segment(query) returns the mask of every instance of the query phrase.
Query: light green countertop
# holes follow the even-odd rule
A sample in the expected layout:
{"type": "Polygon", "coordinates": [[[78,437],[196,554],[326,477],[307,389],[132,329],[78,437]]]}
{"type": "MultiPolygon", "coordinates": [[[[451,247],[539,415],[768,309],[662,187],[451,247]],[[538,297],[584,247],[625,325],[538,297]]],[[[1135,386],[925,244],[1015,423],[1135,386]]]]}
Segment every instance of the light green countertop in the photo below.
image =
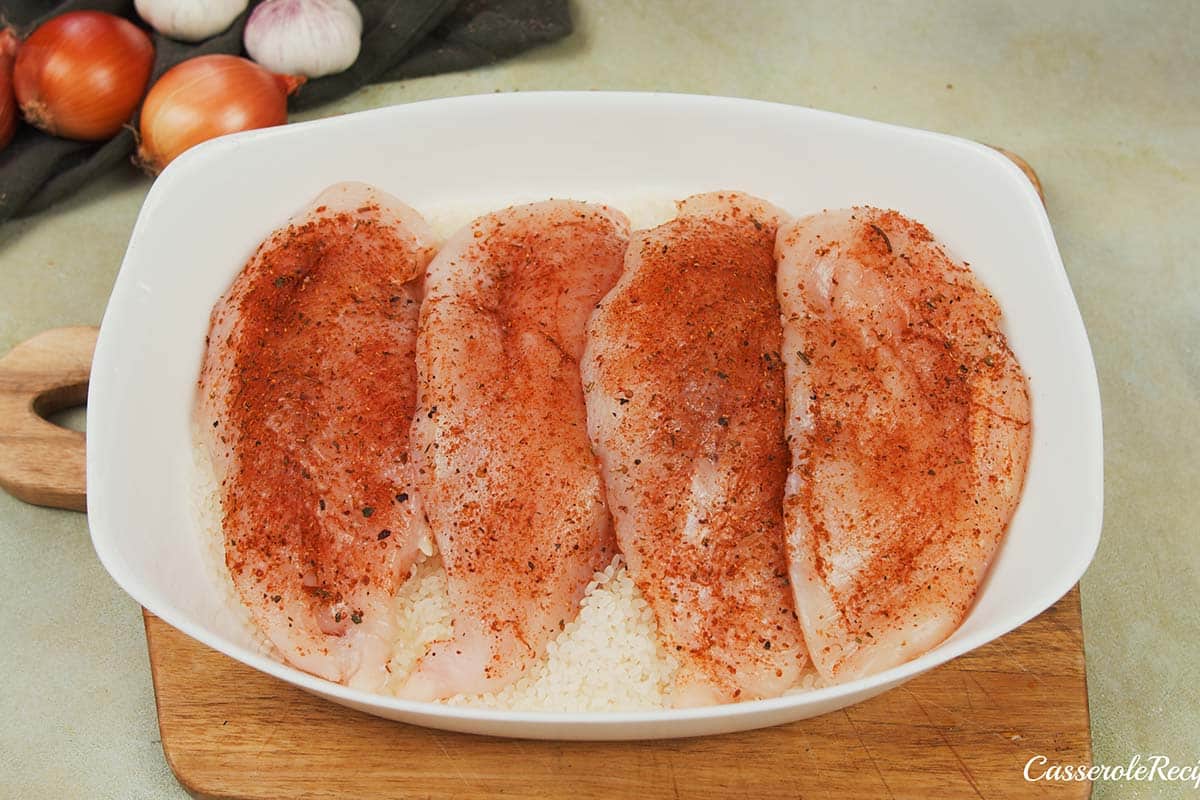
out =
{"type": "MultiPolygon", "coordinates": [[[[1045,184],[1049,214],[1096,353],[1104,406],[1106,462],[1106,523],[1098,556],[1083,581],[1083,608],[1096,763],[1123,764],[1133,755],[1166,754],[1178,765],[1200,761],[1200,471],[1196,467],[1200,398],[1200,5],[1193,2],[1118,3],[1018,2],[994,3],[594,2],[576,3],[577,32],[570,39],[491,68],[369,88],[308,116],[321,116],[438,96],[535,89],[637,89],[735,95],[793,103],[960,135],[1007,147],[1031,161],[1045,184]]],[[[0,493],[0,582],[7,591],[0,654],[0,797],[183,797],[161,754],[139,609],[109,578],[93,555],[83,515],[28,507],[0,493]]],[[[0,227],[0,352],[47,327],[98,322],[149,181],[130,170],[117,170],[50,211],[0,227]]],[[[1190,797],[1190,786],[1140,783],[1097,785],[1096,797],[1190,797]]]]}

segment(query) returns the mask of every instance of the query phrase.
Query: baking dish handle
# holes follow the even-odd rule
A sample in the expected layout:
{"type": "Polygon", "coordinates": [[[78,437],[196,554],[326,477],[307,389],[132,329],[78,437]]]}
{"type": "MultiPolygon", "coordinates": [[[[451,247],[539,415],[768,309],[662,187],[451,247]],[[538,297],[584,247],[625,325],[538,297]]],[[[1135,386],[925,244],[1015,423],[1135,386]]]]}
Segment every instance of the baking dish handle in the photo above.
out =
{"type": "Polygon", "coordinates": [[[74,326],[48,330],[16,346],[0,360],[0,487],[26,503],[79,511],[86,511],[85,435],[49,422],[45,415],[86,403],[90,370],[98,329],[90,326],[74,326]]]}

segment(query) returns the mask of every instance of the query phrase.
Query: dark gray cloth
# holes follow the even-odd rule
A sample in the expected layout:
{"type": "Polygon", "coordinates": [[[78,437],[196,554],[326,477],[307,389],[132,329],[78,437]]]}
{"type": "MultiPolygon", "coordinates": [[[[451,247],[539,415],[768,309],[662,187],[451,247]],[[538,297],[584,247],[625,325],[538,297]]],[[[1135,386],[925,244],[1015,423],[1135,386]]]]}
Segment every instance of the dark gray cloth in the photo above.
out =
{"type": "MultiPolygon", "coordinates": [[[[309,81],[288,101],[293,110],[329,102],[371,83],[466,69],[493,62],[570,34],[572,24],[565,0],[357,0],[364,19],[363,45],[358,60],[346,72],[309,81]]],[[[130,129],[103,143],[76,142],[50,136],[21,123],[11,144],[0,153],[0,221],[38,211],[68,196],[93,177],[129,159],[135,148],[135,137],[130,129]]],[[[131,0],[68,0],[64,2],[13,0],[0,6],[5,18],[23,34],[31,32],[39,22],[67,11],[87,8],[117,13],[139,22],[131,0]]],[[[242,32],[249,9],[226,32],[196,44],[181,43],[150,32],[157,50],[151,82],[181,60],[209,53],[242,53],[242,32]]]]}

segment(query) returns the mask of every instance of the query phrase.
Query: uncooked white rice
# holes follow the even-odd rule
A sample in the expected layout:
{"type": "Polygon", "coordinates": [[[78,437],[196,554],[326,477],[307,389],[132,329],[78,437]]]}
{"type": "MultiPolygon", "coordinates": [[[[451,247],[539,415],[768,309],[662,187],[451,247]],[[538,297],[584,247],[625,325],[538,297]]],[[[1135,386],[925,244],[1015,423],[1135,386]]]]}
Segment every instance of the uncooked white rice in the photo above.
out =
{"type": "MultiPolygon", "coordinates": [[[[653,614],[618,556],[588,584],[579,615],[549,644],[547,657],[517,682],[496,693],[454,696],[442,702],[452,705],[535,711],[616,711],[651,710],[670,706],[670,690],[677,664],[661,645],[653,614]]],[[[452,613],[442,561],[434,549],[413,567],[411,578],[398,590],[393,607],[399,632],[389,666],[392,677],[384,691],[395,695],[429,643],[450,636],[452,613]]],[[[219,494],[207,452],[197,436],[195,449],[194,511],[210,573],[223,589],[250,637],[265,652],[280,657],[252,621],[238,594],[225,565],[219,494]]],[[[628,198],[604,196],[590,199],[609,203],[629,214],[635,228],[653,226],[673,215],[675,193],[657,193],[628,198]]],[[[511,199],[421,210],[440,237],[445,237],[479,214],[526,199],[511,199]]],[[[787,695],[819,687],[820,679],[810,667],[787,695]]]]}
{"type": "MultiPolygon", "coordinates": [[[[653,615],[618,556],[604,571],[596,573],[587,587],[579,615],[549,644],[547,657],[518,681],[497,693],[451,697],[447,704],[517,710],[569,711],[640,710],[668,706],[668,694],[676,664],[660,645],[653,615]]],[[[430,642],[451,636],[452,610],[441,560],[435,549],[433,556],[419,558],[408,581],[398,590],[392,608],[399,632],[388,667],[392,677],[383,691],[396,694],[430,642]]],[[[219,492],[205,446],[195,445],[194,509],[208,572],[227,596],[228,605],[251,640],[263,651],[279,659],[279,653],[253,623],[248,610],[241,602],[225,563],[219,492]]]]}
{"type": "Polygon", "coordinates": [[[281,656],[264,633],[254,623],[248,608],[242,603],[225,560],[225,542],[222,527],[222,515],[220,494],[208,448],[202,444],[201,432],[197,427],[193,432],[193,491],[191,495],[193,517],[202,540],[200,544],[208,578],[228,599],[226,606],[231,617],[258,651],[281,660],[281,656]]]}

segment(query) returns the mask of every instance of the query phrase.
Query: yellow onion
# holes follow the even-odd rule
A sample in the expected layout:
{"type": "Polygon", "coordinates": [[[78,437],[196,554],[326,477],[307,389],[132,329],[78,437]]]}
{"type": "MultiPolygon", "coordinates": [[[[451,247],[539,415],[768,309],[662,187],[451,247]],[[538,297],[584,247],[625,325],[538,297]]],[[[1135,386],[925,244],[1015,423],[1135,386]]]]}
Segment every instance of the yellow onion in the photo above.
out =
{"type": "Polygon", "coordinates": [[[152,87],[143,105],[140,122],[140,144],[136,161],[151,173],[157,173],[181,153],[199,143],[225,134],[284,124],[287,120],[286,98],[305,80],[301,77],[274,74],[246,59],[229,55],[206,55],[184,61],[166,72],[152,87]]]}
{"type": "Polygon", "coordinates": [[[16,99],[26,120],[49,134],[86,141],[97,141],[111,138],[129,121],[146,88],[153,64],[154,48],[148,35],[132,23],[118,16],[98,11],[75,11],[58,16],[41,25],[24,42],[16,57],[13,78],[16,99]]]}

